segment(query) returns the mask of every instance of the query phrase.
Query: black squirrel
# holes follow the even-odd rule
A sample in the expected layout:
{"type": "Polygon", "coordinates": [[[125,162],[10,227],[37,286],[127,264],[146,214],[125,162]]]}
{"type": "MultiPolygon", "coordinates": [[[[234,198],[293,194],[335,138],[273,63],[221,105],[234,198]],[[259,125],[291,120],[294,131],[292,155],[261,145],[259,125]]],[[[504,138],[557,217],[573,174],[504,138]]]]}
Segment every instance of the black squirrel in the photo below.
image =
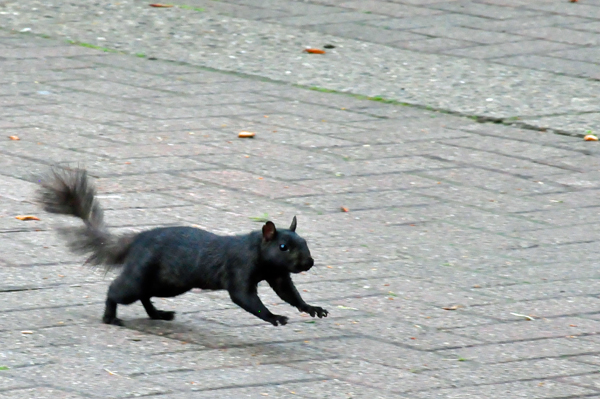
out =
{"type": "Polygon", "coordinates": [[[233,302],[255,316],[274,325],[286,325],[288,317],[272,314],[261,301],[257,293],[257,284],[265,279],[280,298],[301,311],[320,318],[328,316],[328,311],[320,307],[308,305],[301,297],[293,283],[290,274],[308,271],[313,266],[314,262],[305,240],[295,233],[297,222],[295,215],[289,229],[277,229],[271,221],[266,222],[260,231],[234,236],[220,236],[201,229],[190,227],[172,227],[156,228],[139,233],[119,236],[111,234],[105,226],[102,209],[97,202],[95,189],[85,169],[53,170],[49,177],[40,181],[41,186],[38,192],[38,199],[44,209],[48,212],[75,216],[82,219],[85,225],[81,228],[61,228],[60,232],[67,237],[70,249],[75,252],[90,255],[85,264],[104,265],[107,270],[122,267],[121,273],[111,284],[108,291],[103,321],[107,324],[122,325],[122,321],[117,318],[117,304],[128,305],[140,299],[150,319],[173,320],[175,312],[157,310],[151,302],[151,297],[174,297],[195,288],[214,290],[227,290],[233,302]]]}

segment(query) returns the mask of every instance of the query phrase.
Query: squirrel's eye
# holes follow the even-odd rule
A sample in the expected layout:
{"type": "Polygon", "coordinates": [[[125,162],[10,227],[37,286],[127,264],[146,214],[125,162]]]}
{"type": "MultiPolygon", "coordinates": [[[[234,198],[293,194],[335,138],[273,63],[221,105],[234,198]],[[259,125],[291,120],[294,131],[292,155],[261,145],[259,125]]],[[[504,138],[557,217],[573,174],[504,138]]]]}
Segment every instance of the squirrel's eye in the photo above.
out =
{"type": "Polygon", "coordinates": [[[287,251],[288,249],[287,245],[285,244],[281,244],[280,246],[280,250],[283,251],[287,251]]]}

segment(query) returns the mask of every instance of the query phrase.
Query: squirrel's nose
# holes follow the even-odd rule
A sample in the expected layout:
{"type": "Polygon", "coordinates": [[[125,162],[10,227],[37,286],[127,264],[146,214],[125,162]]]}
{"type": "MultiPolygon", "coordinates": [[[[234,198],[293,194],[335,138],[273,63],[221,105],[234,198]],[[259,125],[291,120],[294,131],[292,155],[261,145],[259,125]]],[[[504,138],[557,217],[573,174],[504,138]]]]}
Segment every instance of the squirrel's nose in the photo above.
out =
{"type": "Polygon", "coordinates": [[[314,264],[314,259],[311,257],[310,257],[307,263],[309,267],[312,267],[314,264]]]}

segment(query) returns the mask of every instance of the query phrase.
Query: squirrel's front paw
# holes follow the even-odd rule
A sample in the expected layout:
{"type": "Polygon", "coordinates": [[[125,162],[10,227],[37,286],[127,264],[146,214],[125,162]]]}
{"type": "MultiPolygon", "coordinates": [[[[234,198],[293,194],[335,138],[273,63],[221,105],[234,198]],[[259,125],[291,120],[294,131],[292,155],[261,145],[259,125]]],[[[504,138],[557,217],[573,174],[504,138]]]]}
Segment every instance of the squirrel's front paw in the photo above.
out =
{"type": "Polygon", "coordinates": [[[273,315],[268,321],[275,326],[282,325],[286,325],[288,321],[288,317],[284,316],[277,315],[273,315]]]}
{"type": "Polygon", "coordinates": [[[302,311],[306,313],[310,314],[311,318],[316,316],[320,318],[325,317],[327,317],[328,313],[328,311],[327,310],[320,307],[312,306],[308,305],[300,309],[302,311]]]}

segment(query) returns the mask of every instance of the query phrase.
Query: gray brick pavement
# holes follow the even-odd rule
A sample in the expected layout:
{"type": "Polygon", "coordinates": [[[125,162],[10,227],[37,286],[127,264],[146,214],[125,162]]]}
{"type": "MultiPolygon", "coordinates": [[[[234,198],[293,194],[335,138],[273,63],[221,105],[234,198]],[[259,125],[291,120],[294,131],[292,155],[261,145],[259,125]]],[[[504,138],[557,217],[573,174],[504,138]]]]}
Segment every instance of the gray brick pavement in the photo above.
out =
{"type": "MultiPolygon", "coordinates": [[[[0,131],[0,304],[0,398],[195,397],[417,398],[598,397],[600,312],[596,234],[599,217],[595,173],[598,167],[596,143],[551,133],[478,122],[464,117],[318,91],[194,66],[96,50],[0,29],[0,131]],[[31,202],[37,176],[53,163],[85,165],[96,178],[109,226],[121,232],[177,224],[195,225],[228,235],[260,227],[251,218],[267,214],[277,223],[287,223],[295,213],[317,261],[317,268],[295,279],[303,296],[330,309],[330,318],[314,321],[290,309],[262,285],[259,293],[274,311],[291,316],[289,325],[278,329],[260,323],[233,305],[224,293],[191,292],[178,298],[157,300],[163,308],[179,312],[174,322],[150,322],[139,304],[121,309],[126,328],[107,327],[99,321],[109,277],[81,266],[82,259],[69,253],[53,228],[72,221],[43,213],[31,202]],[[257,132],[254,140],[237,139],[239,129],[257,132]],[[40,221],[17,221],[22,214],[39,215],[40,221]]],[[[384,41],[419,52],[452,52],[457,64],[472,65],[468,57],[497,57],[482,66],[527,56],[553,60],[571,80],[552,77],[570,105],[564,116],[541,112],[533,100],[524,106],[537,109],[524,124],[581,134],[597,125],[597,108],[597,98],[577,88],[594,82],[575,77],[573,61],[594,66],[593,50],[572,39],[555,40],[548,32],[592,31],[600,6],[591,1],[575,5],[513,0],[470,2],[264,2],[249,1],[215,2],[218,13],[230,13],[261,26],[292,24],[309,36],[327,24],[326,11],[341,17],[333,26],[354,39],[384,41]],[[524,34],[532,24],[549,27],[538,46],[524,34]],[[467,31],[488,31],[477,40],[443,41],[467,31]],[[474,43],[503,29],[499,44],[479,46],[474,43]],[[434,25],[430,40],[413,37],[434,25]]],[[[228,18],[212,12],[211,2],[194,2],[208,9],[197,18],[228,18]]],[[[523,66],[528,85],[541,66],[523,66]]],[[[3,28],[12,27],[13,18],[0,13],[3,28]]],[[[470,90],[455,88],[448,104],[470,90]]],[[[77,15],[77,4],[64,7],[64,15],[77,15]]],[[[189,19],[181,8],[163,12],[189,19]]],[[[522,115],[515,107],[507,106],[505,115],[522,115]]],[[[10,2],[1,11],[23,7],[10,2]]],[[[371,73],[366,63],[360,71],[371,73]]]]}
{"type": "MultiPolygon", "coordinates": [[[[597,42],[598,4],[589,1],[583,2],[469,1],[429,2],[350,1],[346,2],[273,0],[268,2],[188,0],[188,6],[202,8],[202,12],[188,8],[155,9],[140,1],[130,0],[94,13],[75,3],[53,8],[37,3],[38,7],[21,7],[19,2],[9,3],[0,18],[6,28],[78,41],[84,44],[148,57],[182,61],[218,69],[257,75],[280,81],[386,98],[469,115],[491,116],[529,127],[579,134],[600,129],[598,114],[589,114],[585,120],[577,120],[579,112],[598,111],[598,63],[591,47],[597,42]],[[335,44],[326,56],[299,55],[301,48],[335,44]],[[143,24],[115,22],[129,17],[143,19],[143,24]],[[94,24],[102,34],[85,29],[86,24],[94,24]],[[538,118],[552,115],[553,119],[539,124],[538,118]],[[59,20],[79,21],[56,27],[59,20]],[[43,10],[45,17],[37,20],[36,10],[43,10]],[[203,35],[197,35],[199,27],[206,28],[203,35]],[[467,61],[465,57],[483,61],[467,61]]],[[[64,45],[46,44],[35,38],[43,49],[37,53],[5,34],[2,41],[15,62],[13,68],[29,68],[38,56],[49,55],[48,62],[58,62],[65,50],[75,54],[87,54],[94,49],[73,50],[64,45]]],[[[152,96],[146,89],[186,91],[191,95],[206,93],[206,85],[195,89],[186,85],[160,86],[159,79],[139,76],[148,83],[121,89],[121,97],[152,96]]],[[[88,90],[110,90],[97,83],[89,85],[88,90]]],[[[108,53],[101,53],[107,64],[117,65],[108,53]]],[[[57,84],[78,85],[74,80],[57,84]]],[[[81,73],[96,74],[88,68],[81,73]]],[[[215,93],[223,92],[222,88],[214,87],[215,93]]],[[[228,91],[241,91],[236,88],[228,87],[228,91]]]]}

